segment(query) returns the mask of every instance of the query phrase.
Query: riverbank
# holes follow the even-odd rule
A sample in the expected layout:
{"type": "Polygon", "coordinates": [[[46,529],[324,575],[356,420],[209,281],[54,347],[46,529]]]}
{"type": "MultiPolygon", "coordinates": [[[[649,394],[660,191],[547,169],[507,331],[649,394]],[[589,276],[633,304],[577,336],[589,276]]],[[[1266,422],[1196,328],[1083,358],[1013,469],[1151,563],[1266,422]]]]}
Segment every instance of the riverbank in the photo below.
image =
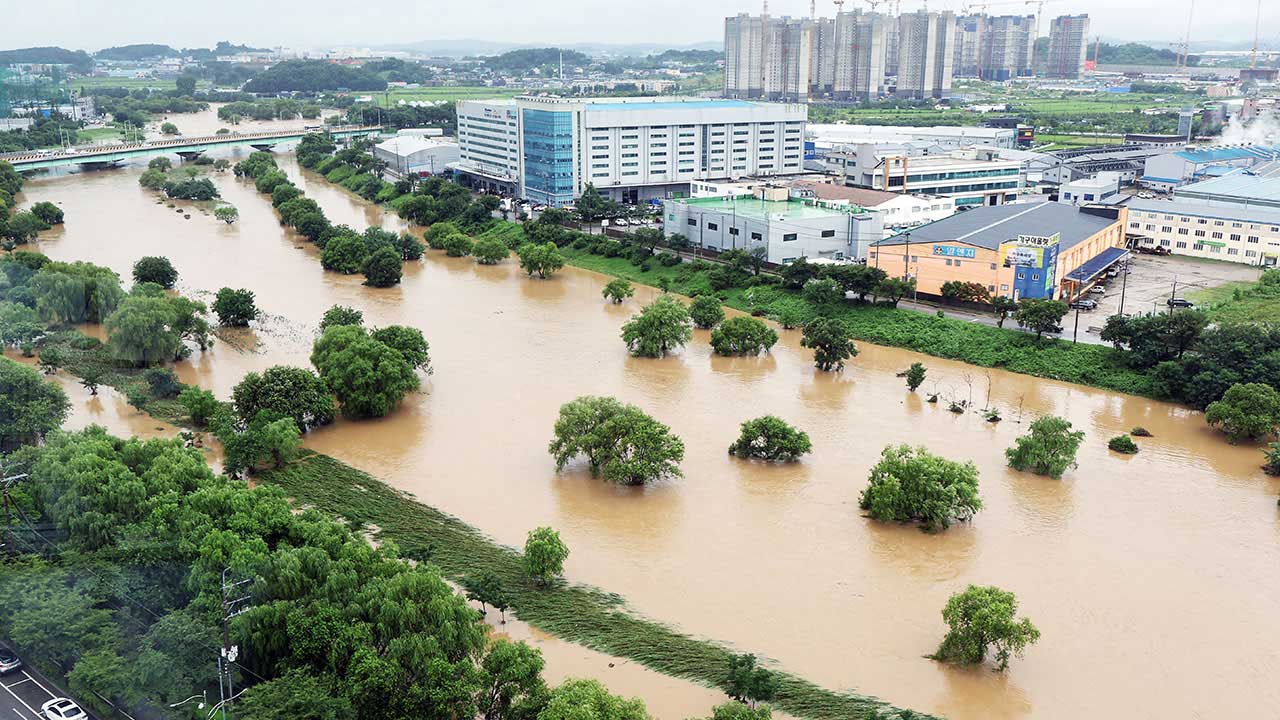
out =
{"type": "MultiPolygon", "coordinates": [[[[519,618],[534,627],[596,650],[634,660],[666,674],[724,688],[732,650],[712,641],[694,638],[634,614],[620,596],[579,584],[562,582],[548,589],[535,586],[522,568],[520,552],[488,539],[471,526],[389,486],[371,476],[330,457],[314,453],[281,469],[262,472],[256,479],[282,487],[297,504],[312,507],[347,520],[355,528],[371,529],[380,544],[391,540],[405,557],[437,565],[446,576],[456,581],[476,572],[491,571],[501,579],[519,618]]],[[[788,673],[774,670],[780,684],[774,706],[794,716],[819,720],[926,719],[930,716],[895,708],[875,698],[831,691],[788,673]]]]}

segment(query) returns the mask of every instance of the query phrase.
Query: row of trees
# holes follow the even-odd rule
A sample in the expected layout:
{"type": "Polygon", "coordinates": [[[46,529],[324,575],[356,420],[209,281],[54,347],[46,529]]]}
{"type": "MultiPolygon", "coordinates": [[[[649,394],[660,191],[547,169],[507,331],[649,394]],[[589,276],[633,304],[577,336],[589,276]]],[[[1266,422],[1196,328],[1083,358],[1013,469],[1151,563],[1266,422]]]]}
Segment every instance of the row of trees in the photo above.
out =
{"type": "Polygon", "coordinates": [[[39,233],[64,222],[64,212],[56,205],[48,201],[37,202],[29,210],[17,211],[15,198],[23,187],[24,179],[10,164],[0,160],[0,247],[6,250],[13,250],[16,246],[30,242],[36,238],[39,233]]]}
{"type": "MultiPolygon", "coordinates": [[[[315,511],[295,512],[282,491],[213,475],[198,453],[176,440],[122,440],[95,429],[52,435],[45,446],[21,448],[12,459],[28,469],[30,477],[12,493],[23,514],[18,522],[49,523],[58,529],[0,567],[0,631],[22,650],[62,665],[70,689],[97,711],[109,713],[103,697],[124,711],[148,716],[200,693],[216,694],[209,659],[221,647],[222,575],[252,580],[253,608],[231,620],[231,641],[241,649],[231,666],[243,693],[236,702],[237,717],[255,720],[308,716],[337,720],[382,720],[476,718],[491,720],[572,720],[587,712],[592,717],[642,720],[648,716],[641,701],[614,697],[597,681],[571,680],[553,689],[542,679],[543,661],[537,648],[491,636],[481,617],[443,579],[434,565],[404,563],[391,547],[374,548],[351,529],[315,511]]],[[[543,582],[559,573],[567,550],[554,532],[544,528],[530,533],[525,560],[532,582],[543,582]]],[[[166,712],[175,717],[204,717],[194,704],[166,712]]],[[[16,363],[1,360],[0,380],[16,363]]]]}

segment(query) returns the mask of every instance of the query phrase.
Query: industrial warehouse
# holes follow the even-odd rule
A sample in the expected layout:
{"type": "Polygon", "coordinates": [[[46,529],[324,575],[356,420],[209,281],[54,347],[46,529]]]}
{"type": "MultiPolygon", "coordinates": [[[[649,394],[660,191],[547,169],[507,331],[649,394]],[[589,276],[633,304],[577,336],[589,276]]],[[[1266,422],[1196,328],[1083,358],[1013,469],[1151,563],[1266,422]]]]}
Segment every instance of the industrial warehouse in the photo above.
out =
{"type": "Polygon", "coordinates": [[[1112,207],[1076,207],[1058,202],[979,207],[872,244],[867,262],[895,276],[916,279],[918,295],[940,298],[943,284],[952,281],[980,283],[993,296],[1007,296],[1016,300],[1026,298],[1075,299],[1127,253],[1124,240],[1128,209],[1112,207]]]}

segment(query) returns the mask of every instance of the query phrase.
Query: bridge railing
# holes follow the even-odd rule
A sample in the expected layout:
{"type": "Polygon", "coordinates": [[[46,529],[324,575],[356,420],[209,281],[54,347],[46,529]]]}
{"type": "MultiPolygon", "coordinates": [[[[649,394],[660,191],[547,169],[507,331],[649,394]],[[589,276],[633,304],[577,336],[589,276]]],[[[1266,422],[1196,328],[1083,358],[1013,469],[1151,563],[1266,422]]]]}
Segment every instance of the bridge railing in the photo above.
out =
{"type": "MultiPolygon", "coordinates": [[[[97,145],[81,150],[54,152],[27,152],[0,154],[0,160],[12,163],[44,160],[77,158],[131,151],[158,148],[177,148],[185,146],[224,142],[236,142],[258,139],[275,139],[309,134],[316,131],[301,129],[291,129],[242,133],[234,131],[227,134],[148,141],[139,143],[120,143],[112,145],[97,145]]],[[[341,126],[329,129],[328,132],[349,133],[372,132],[383,128],[379,125],[372,126],[341,126]]]]}

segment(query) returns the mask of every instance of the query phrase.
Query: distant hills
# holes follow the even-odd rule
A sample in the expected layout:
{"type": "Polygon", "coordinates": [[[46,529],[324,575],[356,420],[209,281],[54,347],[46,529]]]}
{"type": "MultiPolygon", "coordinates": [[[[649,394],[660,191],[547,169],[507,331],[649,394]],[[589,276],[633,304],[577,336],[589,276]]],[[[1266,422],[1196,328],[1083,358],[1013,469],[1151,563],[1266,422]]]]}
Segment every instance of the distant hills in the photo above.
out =
{"type": "Polygon", "coordinates": [[[43,46],[0,51],[0,65],[19,64],[62,64],[69,65],[77,71],[86,72],[93,68],[93,60],[86,52],[79,50],[69,50],[59,47],[43,46]]]}
{"type": "Polygon", "coordinates": [[[249,52],[267,52],[263,49],[221,41],[213,48],[189,48],[179,50],[167,45],[150,43],[127,45],[102,49],[92,55],[82,50],[72,50],[51,46],[0,50],[0,65],[17,64],[65,64],[80,72],[91,71],[95,59],[114,61],[137,61],[150,59],[189,56],[199,60],[212,60],[218,56],[249,52]]]}
{"type": "MultiPolygon", "coordinates": [[[[412,43],[375,46],[375,49],[411,52],[437,56],[460,57],[498,54],[514,50],[539,49],[538,45],[472,39],[442,40],[428,40],[412,43]]],[[[578,52],[591,56],[622,57],[641,57],[670,50],[722,50],[724,44],[720,41],[706,41],[692,44],[678,45],[655,43],[569,43],[556,46],[565,50],[578,52]]]]}

